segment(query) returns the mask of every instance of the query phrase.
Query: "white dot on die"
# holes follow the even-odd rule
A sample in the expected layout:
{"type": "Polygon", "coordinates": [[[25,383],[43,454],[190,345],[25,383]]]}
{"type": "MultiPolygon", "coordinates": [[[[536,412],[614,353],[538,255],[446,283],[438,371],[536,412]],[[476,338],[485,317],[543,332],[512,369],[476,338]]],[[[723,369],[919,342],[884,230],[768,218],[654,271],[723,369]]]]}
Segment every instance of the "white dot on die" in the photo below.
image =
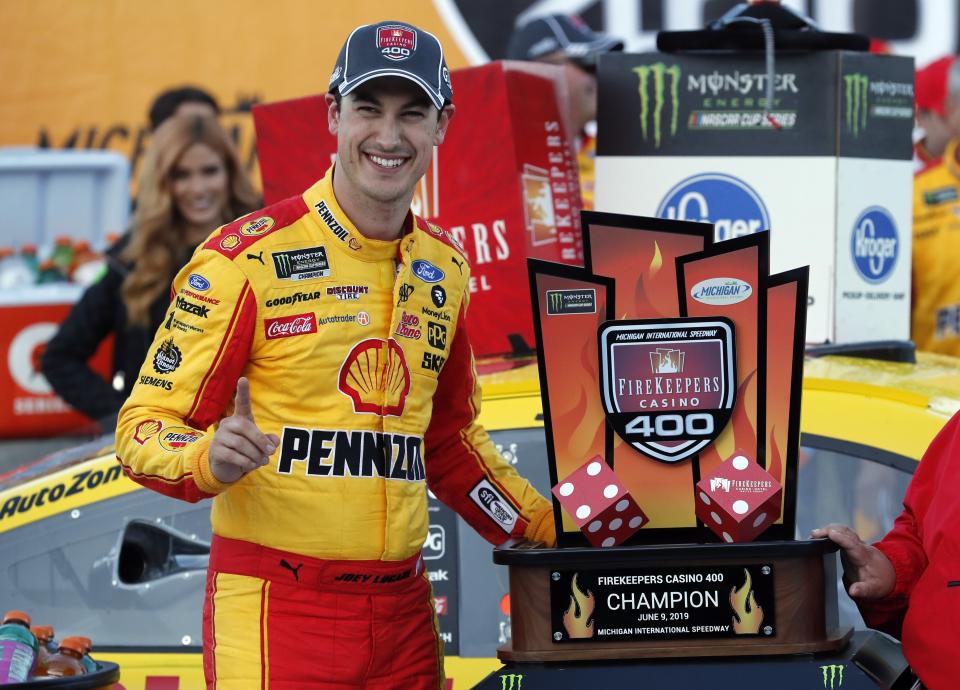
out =
{"type": "Polygon", "coordinates": [[[764,521],[766,517],[766,513],[762,512],[757,516],[753,522],[753,527],[757,527],[764,521]]]}
{"type": "Polygon", "coordinates": [[[590,476],[596,476],[601,470],[601,462],[592,462],[587,468],[587,474],[590,476]]]}
{"type": "Polygon", "coordinates": [[[747,502],[743,500],[738,500],[733,503],[732,507],[734,511],[739,515],[743,515],[749,510],[749,506],[747,502]]]}
{"type": "Polygon", "coordinates": [[[709,497],[706,493],[701,491],[699,495],[701,500],[702,500],[705,505],[710,505],[711,501],[709,497]]]}
{"type": "Polygon", "coordinates": [[[711,512],[710,515],[711,517],[717,525],[720,525],[722,521],[719,515],[715,512],[711,512]]]}
{"type": "Polygon", "coordinates": [[[615,509],[617,512],[621,512],[625,510],[629,506],[629,502],[627,499],[623,499],[616,504],[615,509]]]}
{"type": "Polygon", "coordinates": [[[610,522],[609,527],[610,530],[614,531],[618,529],[622,526],[623,522],[621,518],[615,518],[610,522]]]}
{"type": "Polygon", "coordinates": [[[579,519],[585,519],[590,516],[591,512],[590,507],[586,505],[582,505],[576,509],[576,517],[579,519]]]}
{"type": "Polygon", "coordinates": [[[603,494],[606,498],[611,499],[616,496],[619,492],[619,488],[616,484],[611,484],[606,486],[603,490],[603,494]]]}
{"type": "Polygon", "coordinates": [[[643,521],[642,517],[638,516],[634,516],[636,517],[631,518],[627,525],[631,528],[635,528],[641,525],[643,521]]]}
{"type": "Polygon", "coordinates": [[[732,466],[737,470],[745,470],[749,465],[749,461],[744,455],[739,455],[732,459],[732,466]]]}
{"type": "Polygon", "coordinates": [[[602,522],[599,520],[595,520],[589,524],[588,529],[589,532],[594,533],[598,531],[602,527],[602,522]]]}
{"type": "Polygon", "coordinates": [[[574,489],[574,485],[570,482],[566,482],[559,487],[559,493],[563,496],[569,496],[573,493],[574,489]]]}
{"type": "Polygon", "coordinates": [[[726,542],[731,543],[733,542],[733,538],[726,532],[723,532],[722,535],[723,538],[726,542]]]}
{"type": "Polygon", "coordinates": [[[612,537],[607,537],[609,538],[604,539],[602,543],[602,547],[610,547],[614,545],[616,540],[612,537]]]}

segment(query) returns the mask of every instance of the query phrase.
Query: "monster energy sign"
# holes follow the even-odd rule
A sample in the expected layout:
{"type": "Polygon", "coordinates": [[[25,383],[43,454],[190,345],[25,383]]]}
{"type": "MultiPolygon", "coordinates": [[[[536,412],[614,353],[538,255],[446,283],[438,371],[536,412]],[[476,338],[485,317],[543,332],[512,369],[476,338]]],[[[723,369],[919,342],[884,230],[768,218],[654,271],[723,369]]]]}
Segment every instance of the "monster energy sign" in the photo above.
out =
{"type": "Polygon", "coordinates": [[[858,73],[843,75],[844,86],[845,122],[848,131],[852,133],[854,137],[858,137],[861,131],[865,130],[867,125],[868,105],[868,97],[870,81],[868,76],[858,73]]]}
{"type": "Polygon", "coordinates": [[[661,61],[653,64],[639,66],[632,68],[639,80],[640,116],[643,139],[648,140],[651,130],[655,148],[660,148],[663,117],[667,91],[669,90],[669,98],[670,136],[676,136],[679,113],[679,86],[681,79],[681,68],[677,65],[667,65],[661,61]]]}
{"type": "Polygon", "coordinates": [[[819,666],[822,674],[823,687],[829,690],[839,690],[843,686],[844,669],[844,665],[827,665],[819,666]]]}
{"type": "Polygon", "coordinates": [[[331,270],[324,246],[318,246],[290,251],[273,252],[272,256],[276,277],[285,280],[306,280],[327,277],[331,275],[331,270]]]}
{"type": "Polygon", "coordinates": [[[499,676],[500,682],[500,690],[522,690],[523,680],[523,674],[504,674],[499,676]]]}
{"type": "Polygon", "coordinates": [[[596,292],[592,289],[576,289],[572,290],[547,290],[546,295],[547,315],[562,315],[596,313],[596,292]]]}

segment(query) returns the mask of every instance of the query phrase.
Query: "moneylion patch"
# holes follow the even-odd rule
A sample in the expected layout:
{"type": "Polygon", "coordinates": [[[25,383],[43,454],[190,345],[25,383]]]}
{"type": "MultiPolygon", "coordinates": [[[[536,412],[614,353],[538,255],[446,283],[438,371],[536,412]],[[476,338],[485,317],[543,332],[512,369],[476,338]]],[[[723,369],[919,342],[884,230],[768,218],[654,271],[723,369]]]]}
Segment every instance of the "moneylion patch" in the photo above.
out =
{"type": "Polygon", "coordinates": [[[925,204],[930,206],[937,205],[949,202],[953,202],[958,200],[958,191],[953,185],[923,192],[923,199],[925,204]]]}
{"type": "Polygon", "coordinates": [[[661,462],[676,463],[693,455],[715,440],[730,420],[736,397],[736,376],[733,322],[723,317],[681,318],[663,320],[631,320],[606,322],[599,329],[600,382],[602,403],[609,423],[619,436],[642,453],[661,462]]]}

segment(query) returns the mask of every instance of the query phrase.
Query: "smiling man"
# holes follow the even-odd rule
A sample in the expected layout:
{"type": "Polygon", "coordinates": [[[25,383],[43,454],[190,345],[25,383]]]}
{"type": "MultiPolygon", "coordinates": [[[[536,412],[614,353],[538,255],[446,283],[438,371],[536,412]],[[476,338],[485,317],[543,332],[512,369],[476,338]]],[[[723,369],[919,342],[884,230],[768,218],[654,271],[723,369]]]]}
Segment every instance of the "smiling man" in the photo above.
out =
{"type": "Polygon", "coordinates": [[[428,530],[427,486],[493,544],[518,536],[549,543],[555,540],[552,506],[503,460],[476,419],[480,400],[466,325],[470,266],[448,233],[410,213],[413,191],[454,116],[452,88],[440,45],[431,34],[399,21],[356,28],[346,41],[329,82],[327,125],[338,141],[337,163],[307,192],[244,217],[213,232],[174,282],[176,329],[160,329],[117,426],[117,456],[129,476],[146,487],[189,501],[212,498],[213,539],[204,612],[204,666],[208,688],[349,688],[413,690],[443,688],[442,649],[429,582],[420,553],[428,530]]]}

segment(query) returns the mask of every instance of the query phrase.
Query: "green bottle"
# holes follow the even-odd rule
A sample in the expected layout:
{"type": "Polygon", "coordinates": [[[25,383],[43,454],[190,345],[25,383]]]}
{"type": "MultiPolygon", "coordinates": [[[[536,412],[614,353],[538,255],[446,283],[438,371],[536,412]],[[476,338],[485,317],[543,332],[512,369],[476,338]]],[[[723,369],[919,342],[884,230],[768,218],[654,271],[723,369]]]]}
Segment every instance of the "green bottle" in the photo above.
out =
{"type": "Polygon", "coordinates": [[[29,615],[20,611],[8,611],[4,616],[0,630],[0,685],[27,682],[30,678],[38,654],[38,643],[36,637],[31,633],[29,628],[31,623],[29,615]]]}

